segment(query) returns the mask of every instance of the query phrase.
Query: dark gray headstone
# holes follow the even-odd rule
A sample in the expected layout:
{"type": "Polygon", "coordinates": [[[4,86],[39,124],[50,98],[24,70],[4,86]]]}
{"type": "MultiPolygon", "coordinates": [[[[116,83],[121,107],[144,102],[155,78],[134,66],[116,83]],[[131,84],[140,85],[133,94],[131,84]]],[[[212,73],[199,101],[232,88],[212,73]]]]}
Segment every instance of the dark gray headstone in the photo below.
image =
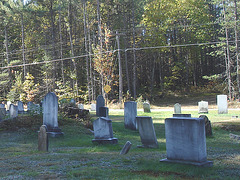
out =
{"type": "Polygon", "coordinates": [[[181,104],[177,103],[174,105],[174,114],[181,114],[181,104]]]}
{"type": "Polygon", "coordinates": [[[0,108],[5,108],[5,104],[1,103],[0,104],[0,108]]]}
{"type": "Polygon", "coordinates": [[[191,114],[173,114],[173,117],[191,117],[191,114]]]}
{"type": "Polygon", "coordinates": [[[118,143],[118,139],[113,137],[112,122],[109,118],[103,117],[99,117],[98,119],[93,122],[94,136],[95,139],[92,140],[92,142],[96,142],[100,144],[114,144],[118,143]]]}
{"type": "Polygon", "coordinates": [[[151,112],[150,105],[148,102],[144,102],[143,104],[143,108],[145,113],[150,113],[151,112]]]}
{"type": "Polygon", "coordinates": [[[6,108],[0,108],[0,120],[3,120],[5,118],[6,114],[6,108]]]}
{"type": "Polygon", "coordinates": [[[137,128],[136,118],[137,114],[137,103],[132,101],[128,101],[130,102],[125,102],[124,105],[124,122],[125,128],[133,130],[136,130],[137,128]]]}
{"type": "Polygon", "coordinates": [[[166,141],[167,159],[160,160],[162,161],[190,164],[198,166],[211,166],[214,164],[210,161],[207,161],[206,143],[205,128],[205,124],[204,119],[200,118],[177,117],[172,117],[174,118],[169,118],[165,119],[165,131],[166,141]]]}
{"type": "Polygon", "coordinates": [[[40,128],[40,131],[38,133],[38,150],[41,151],[48,151],[48,140],[47,127],[46,125],[42,125],[40,128]]]}
{"type": "Polygon", "coordinates": [[[98,96],[96,102],[97,100],[96,109],[96,116],[99,116],[99,109],[100,107],[104,107],[105,105],[105,100],[103,96],[101,95],[98,96]]]}
{"type": "Polygon", "coordinates": [[[108,107],[100,107],[99,110],[99,117],[108,117],[109,113],[109,111],[108,107]]]}
{"type": "Polygon", "coordinates": [[[10,106],[9,112],[10,118],[16,118],[18,115],[18,106],[16,106],[12,104],[10,106]]]}
{"type": "Polygon", "coordinates": [[[32,103],[31,101],[27,103],[27,112],[32,112],[34,108],[34,106],[33,101],[32,103]]]}
{"type": "Polygon", "coordinates": [[[142,146],[137,146],[139,147],[156,148],[160,147],[158,145],[158,144],[157,140],[153,123],[151,117],[143,116],[137,116],[136,119],[138,126],[140,136],[142,144],[142,146]]]}
{"type": "Polygon", "coordinates": [[[128,153],[132,145],[133,144],[129,141],[127,141],[122,149],[120,153],[120,155],[124,155],[128,153]]]}
{"type": "Polygon", "coordinates": [[[63,134],[58,126],[58,99],[54,92],[50,92],[44,97],[43,102],[43,125],[46,125],[48,130],[49,135],[53,137],[55,137],[62,136],[63,134]]]}
{"type": "Polygon", "coordinates": [[[217,95],[217,102],[218,110],[218,114],[227,114],[228,112],[228,108],[227,95],[217,95]]]}
{"type": "Polygon", "coordinates": [[[18,101],[18,113],[20,114],[24,113],[24,109],[23,102],[22,101],[18,101]]]}
{"type": "Polygon", "coordinates": [[[199,104],[198,105],[199,113],[208,113],[208,102],[206,101],[201,101],[197,103],[199,104]]]}
{"type": "Polygon", "coordinates": [[[201,115],[198,117],[204,119],[205,125],[205,132],[206,138],[208,136],[212,136],[212,130],[211,123],[207,116],[205,115],[201,115]]]}

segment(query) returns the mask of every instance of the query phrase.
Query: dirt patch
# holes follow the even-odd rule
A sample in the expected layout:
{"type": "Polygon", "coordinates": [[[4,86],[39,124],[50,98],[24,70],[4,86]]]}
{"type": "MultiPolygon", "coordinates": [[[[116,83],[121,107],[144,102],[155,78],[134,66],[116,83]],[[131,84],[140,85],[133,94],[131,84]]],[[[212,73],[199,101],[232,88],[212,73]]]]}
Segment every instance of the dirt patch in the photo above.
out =
{"type": "Polygon", "coordinates": [[[233,121],[229,121],[219,122],[213,123],[214,126],[219,127],[224,130],[231,131],[240,131],[240,121],[235,120],[233,121]]]}

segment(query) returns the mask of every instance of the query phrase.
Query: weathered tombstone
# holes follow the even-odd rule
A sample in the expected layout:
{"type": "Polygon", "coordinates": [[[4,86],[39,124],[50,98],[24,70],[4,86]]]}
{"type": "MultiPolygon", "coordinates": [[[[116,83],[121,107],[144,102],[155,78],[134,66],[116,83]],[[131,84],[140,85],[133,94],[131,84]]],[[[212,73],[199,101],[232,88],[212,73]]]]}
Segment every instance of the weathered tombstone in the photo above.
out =
{"type": "Polygon", "coordinates": [[[96,104],[91,104],[91,111],[96,111],[96,104]]]}
{"type": "Polygon", "coordinates": [[[0,108],[5,108],[5,104],[1,103],[0,104],[0,108]]]}
{"type": "Polygon", "coordinates": [[[6,115],[6,108],[0,108],[0,120],[3,120],[6,115]]]}
{"type": "Polygon", "coordinates": [[[98,119],[93,122],[94,136],[96,138],[92,140],[92,142],[96,142],[100,144],[116,144],[118,143],[118,139],[113,137],[112,122],[109,118],[103,117],[99,117],[98,119]]]}
{"type": "Polygon", "coordinates": [[[208,102],[206,101],[201,101],[197,103],[199,104],[198,105],[199,113],[208,113],[208,102]]]}
{"type": "Polygon", "coordinates": [[[34,111],[35,114],[41,114],[41,108],[40,104],[35,104],[34,111]]]}
{"type": "Polygon", "coordinates": [[[228,108],[227,95],[217,95],[217,102],[218,110],[218,114],[227,114],[228,112],[228,108]]]}
{"type": "Polygon", "coordinates": [[[7,110],[6,108],[7,112],[10,108],[11,102],[9,101],[7,101],[7,110]]]}
{"type": "Polygon", "coordinates": [[[208,136],[212,136],[212,130],[211,123],[207,116],[205,115],[201,115],[198,117],[204,119],[205,125],[205,132],[206,138],[208,136]]]}
{"type": "Polygon", "coordinates": [[[191,114],[173,114],[173,117],[191,117],[191,114]]]}
{"type": "Polygon", "coordinates": [[[58,126],[58,99],[54,92],[50,92],[44,97],[43,102],[43,125],[45,125],[47,126],[48,134],[52,137],[58,137],[63,135],[63,131],[62,133],[61,130],[58,126]]]}
{"type": "Polygon", "coordinates": [[[137,128],[136,118],[137,114],[137,103],[132,101],[129,101],[124,103],[124,124],[125,128],[133,130],[136,130],[137,128]]]}
{"type": "Polygon", "coordinates": [[[34,107],[33,101],[32,103],[31,101],[27,103],[27,112],[29,113],[33,111],[34,107]]]}
{"type": "Polygon", "coordinates": [[[124,155],[128,153],[132,145],[133,144],[129,141],[127,141],[122,149],[120,153],[120,155],[124,155]]]}
{"type": "Polygon", "coordinates": [[[23,102],[22,101],[18,101],[18,112],[19,114],[23,114],[24,113],[24,109],[23,102]]]}
{"type": "Polygon", "coordinates": [[[137,147],[141,147],[152,148],[159,148],[157,140],[153,123],[151,117],[143,116],[137,116],[136,119],[138,126],[140,136],[142,144],[143,145],[137,147]]]}
{"type": "Polygon", "coordinates": [[[151,112],[150,108],[150,104],[148,102],[144,102],[143,105],[144,112],[149,113],[151,112]]]}
{"type": "Polygon", "coordinates": [[[47,127],[46,125],[42,125],[40,128],[40,131],[38,133],[38,150],[41,151],[48,151],[48,138],[47,127]]]}
{"type": "Polygon", "coordinates": [[[12,104],[10,106],[9,112],[10,118],[16,118],[18,115],[18,106],[16,106],[12,104]]]}
{"type": "Polygon", "coordinates": [[[108,117],[109,111],[108,107],[100,107],[99,110],[99,117],[108,117]]]}
{"type": "Polygon", "coordinates": [[[98,96],[96,102],[97,100],[96,109],[96,116],[99,116],[99,109],[100,107],[104,107],[105,105],[105,101],[103,96],[101,95],[98,96]]]}
{"type": "Polygon", "coordinates": [[[82,104],[78,104],[78,108],[80,109],[84,109],[84,105],[82,104]]]}
{"type": "Polygon", "coordinates": [[[164,162],[169,162],[189,164],[199,166],[213,166],[213,161],[207,161],[206,141],[205,130],[205,124],[204,119],[200,118],[178,117],[174,117],[165,119],[165,131],[166,141],[167,159],[160,160],[164,162]]]}
{"type": "Polygon", "coordinates": [[[174,114],[181,114],[181,104],[177,103],[174,105],[174,114]]]}
{"type": "Polygon", "coordinates": [[[76,101],[73,99],[71,99],[70,102],[70,106],[75,107],[76,105],[76,101]]]}

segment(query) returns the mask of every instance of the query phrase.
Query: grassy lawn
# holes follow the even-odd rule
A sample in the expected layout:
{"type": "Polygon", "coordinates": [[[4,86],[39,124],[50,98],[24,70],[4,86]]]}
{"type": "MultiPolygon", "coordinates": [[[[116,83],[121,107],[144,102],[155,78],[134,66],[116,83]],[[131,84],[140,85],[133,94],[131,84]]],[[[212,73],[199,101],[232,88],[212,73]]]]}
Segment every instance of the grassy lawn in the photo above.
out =
{"type": "MultiPolygon", "coordinates": [[[[90,141],[95,138],[91,131],[85,128],[77,121],[61,118],[59,126],[64,133],[64,137],[60,138],[49,138],[49,152],[41,152],[37,151],[37,131],[40,126],[24,128],[23,127],[13,131],[0,130],[0,179],[239,179],[240,175],[240,141],[229,137],[230,132],[240,136],[240,119],[232,119],[232,116],[236,116],[240,112],[233,110],[224,115],[218,115],[216,110],[211,110],[207,116],[212,123],[213,131],[213,137],[207,138],[207,158],[214,163],[213,167],[198,167],[187,165],[158,162],[162,159],[166,157],[165,136],[164,119],[168,117],[172,117],[172,111],[161,111],[149,113],[138,112],[138,116],[152,116],[159,145],[159,149],[149,149],[137,148],[137,145],[141,145],[140,137],[138,132],[129,130],[124,128],[124,124],[123,111],[115,111],[110,112],[110,118],[112,121],[114,137],[118,138],[119,143],[116,145],[95,145],[90,141]],[[124,155],[119,154],[126,141],[132,142],[132,147],[128,154],[124,155]]],[[[184,111],[181,113],[190,113],[194,117],[199,117],[198,111],[184,111]]],[[[41,117],[32,117],[41,124],[41,117]]],[[[27,119],[26,115],[19,118],[22,119],[27,119]]],[[[96,120],[96,117],[91,118],[96,120]]]]}

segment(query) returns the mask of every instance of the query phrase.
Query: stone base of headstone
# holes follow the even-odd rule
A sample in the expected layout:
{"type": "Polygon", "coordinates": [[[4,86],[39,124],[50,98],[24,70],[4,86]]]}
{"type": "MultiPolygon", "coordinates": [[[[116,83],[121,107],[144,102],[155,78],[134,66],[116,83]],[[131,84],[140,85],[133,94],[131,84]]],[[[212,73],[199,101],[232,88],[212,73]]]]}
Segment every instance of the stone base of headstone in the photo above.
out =
{"type": "Polygon", "coordinates": [[[173,117],[191,117],[191,114],[173,114],[173,117]]]}
{"type": "Polygon", "coordinates": [[[110,138],[108,139],[93,139],[92,141],[93,143],[104,144],[117,144],[118,143],[118,139],[116,138],[110,138]]]}
{"type": "Polygon", "coordinates": [[[47,134],[48,132],[49,137],[62,137],[64,134],[61,130],[60,128],[50,128],[52,129],[48,129],[47,134]]]}
{"type": "Polygon", "coordinates": [[[166,162],[173,163],[186,164],[202,167],[211,167],[213,166],[213,162],[211,161],[200,162],[188,161],[174,160],[165,159],[161,159],[160,162],[166,162]]]}
{"type": "Polygon", "coordinates": [[[120,153],[120,155],[124,155],[128,153],[132,145],[133,144],[129,141],[127,141],[122,149],[120,153]]]}

